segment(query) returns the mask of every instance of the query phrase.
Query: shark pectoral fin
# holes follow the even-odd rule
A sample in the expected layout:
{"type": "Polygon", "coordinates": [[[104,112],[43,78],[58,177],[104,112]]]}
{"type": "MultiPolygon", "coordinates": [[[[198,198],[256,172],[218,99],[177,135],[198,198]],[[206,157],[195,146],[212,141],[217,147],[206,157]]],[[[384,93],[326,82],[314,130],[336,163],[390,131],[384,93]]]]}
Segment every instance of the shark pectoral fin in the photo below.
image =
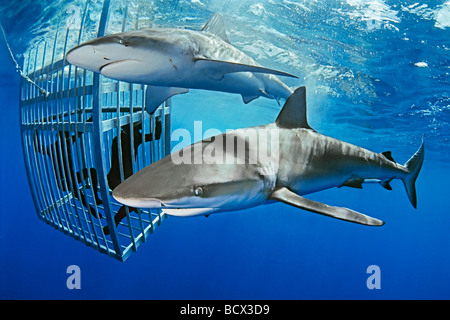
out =
{"type": "Polygon", "coordinates": [[[243,72],[263,73],[289,77],[298,78],[298,77],[288,73],[281,71],[276,70],[253,65],[241,64],[239,63],[208,59],[199,57],[195,59],[195,64],[204,70],[205,74],[211,78],[218,80],[222,79],[224,75],[228,73],[243,72]]]}
{"type": "Polygon", "coordinates": [[[172,87],[168,87],[152,86],[148,85],[147,88],[146,93],[145,106],[146,110],[149,114],[153,114],[154,111],[165,101],[169,98],[175,95],[189,92],[189,89],[183,88],[172,87]]]}
{"type": "Polygon", "coordinates": [[[372,226],[382,226],[385,222],[346,208],[330,206],[322,203],[307,199],[298,195],[283,186],[282,188],[277,189],[271,194],[270,199],[275,200],[309,211],[320,214],[339,219],[360,224],[372,226]]]}

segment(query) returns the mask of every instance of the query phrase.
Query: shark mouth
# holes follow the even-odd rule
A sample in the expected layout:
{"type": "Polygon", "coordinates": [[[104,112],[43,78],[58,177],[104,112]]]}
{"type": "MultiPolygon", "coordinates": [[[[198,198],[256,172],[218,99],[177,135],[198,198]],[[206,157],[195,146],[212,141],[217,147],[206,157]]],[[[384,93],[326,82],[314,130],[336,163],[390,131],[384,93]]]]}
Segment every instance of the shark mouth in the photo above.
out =
{"type": "Polygon", "coordinates": [[[205,215],[218,210],[221,208],[213,208],[207,207],[203,208],[189,207],[182,207],[166,205],[162,201],[155,199],[143,199],[123,198],[112,195],[117,201],[130,207],[138,208],[161,209],[163,213],[173,216],[186,217],[192,216],[205,215]]]}
{"type": "Polygon", "coordinates": [[[107,63],[102,64],[98,72],[100,72],[102,75],[116,80],[130,82],[135,82],[136,78],[131,75],[139,74],[142,70],[142,66],[140,61],[135,59],[128,59],[114,60],[112,61],[105,57],[104,59],[107,63]]]}
{"type": "MultiPolygon", "coordinates": [[[[101,74],[104,68],[118,64],[129,61],[133,61],[134,60],[125,59],[121,59],[123,60],[118,60],[110,62],[107,63],[101,66],[100,67],[98,71],[99,71],[101,74]]],[[[108,60],[106,57],[105,60],[108,60]]]]}
{"type": "Polygon", "coordinates": [[[208,207],[199,208],[197,207],[185,207],[169,206],[165,205],[162,201],[154,199],[144,199],[122,198],[120,196],[112,195],[117,201],[130,207],[145,208],[157,209],[161,209],[163,213],[174,216],[186,217],[190,216],[207,215],[213,212],[220,210],[220,208],[208,207]]]}
{"type": "Polygon", "coordinates": [[[119,196],[118,196],[113,193],[113,196],[115,200],[130,207],[141,208],[151,208],[160,209],[165,207],[165,205],[160,201],[156,199],[148,199],[128,198],[123,198],[119,196]]]}
{"type": "Polygon", "coordinates": [[[203,215],[208,215],[213,212],[219,210],[219,208],[163,208],[162,211],[163,213],[174,216],[185,217],[203,215]]]}

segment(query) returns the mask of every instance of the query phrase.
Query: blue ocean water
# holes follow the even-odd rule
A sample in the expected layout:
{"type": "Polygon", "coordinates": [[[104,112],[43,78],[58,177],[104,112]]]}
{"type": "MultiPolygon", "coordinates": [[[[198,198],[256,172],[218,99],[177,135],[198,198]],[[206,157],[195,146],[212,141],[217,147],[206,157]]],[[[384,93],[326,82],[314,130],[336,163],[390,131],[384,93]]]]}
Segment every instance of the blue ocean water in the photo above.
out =
{"type": "MultiPolygon", "coordinates": [[[[450,150],[450,4],[447,0],[422,2],[381,0],[309,1],[265,0],[258,1],[202,0],[156,1],[129,1],[132,8],[151,8],[148,19],[157,25],[184,26],[199,29],[213,12],[219,12],[224,18],[231,42],[263,65],[296,74],[300,79],[286,79],[289,86],[307,85],[308,94],[308,113],[311,126],[320,132],[379,152],[390,150],[397,161],[403,163],[417,150],[424,133],[426,158],[417,182],[418,210],[412,209],[401,181],[392,181],[393,192],[374,184],[366,185],[363,190],[344,188],[329,190],[310,195],[310,199],[350,208],[381,219],[387,223],[383,227],[373,228],[324,217],[281,204],[275,204],[248,210],[187,219],[171,217],[123,264],[91,249],[43,223],[37,217],[28,185],[22,153],[19,117],[19,76],[12,64],[4,41],[0,39],[0,143],[0,298],[5,299],[450,299],[450,207],[447,200],[450,169],[447,161],[450,150]],[[77,264],[81,271],[81,290],[68,290],[66,268],[77,264]],[[379,266],[381,289],[369,289],[367,267],[379,266]]],[[[173,127],[192,129],[194,120],[203,120],[203,129],[214,128],[222,130],[267,123],[274,120],[280,108],[274,100],[260,98],[245,106],[237,95],[192,90],[188,95],[173,98],[173,127]]],[[[3,1],[0,5],[0,17],[12,49],[18,58],[58,23],[66,23],[68,5],[82,5],[84,1],[20,1],[9,4],[3,1]]]]}

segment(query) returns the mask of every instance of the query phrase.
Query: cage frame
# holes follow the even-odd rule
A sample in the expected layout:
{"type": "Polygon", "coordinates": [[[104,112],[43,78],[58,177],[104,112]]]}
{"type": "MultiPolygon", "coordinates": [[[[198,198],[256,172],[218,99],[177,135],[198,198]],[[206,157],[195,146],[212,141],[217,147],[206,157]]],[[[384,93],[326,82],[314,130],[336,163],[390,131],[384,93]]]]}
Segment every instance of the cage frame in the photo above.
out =
{"type": "MultiPolygon", "coordinates": [[[[170,98],[151,115],[145,111],[146,85],[127,83],[106,79],[101,75],[70,65],[65,58],[68,48],[68,39],[71,28],[67,25],[61,59],[57,59],[60,30],[55,32],[50,62],[46,64],[46,56],[50,46],[46,40],[28,51],[25,60],[23,71],[33,83],[22,78],[20,85],[20,118],[23,153],[31,193],[39,219],[88,246],[124,263],[167,217],[160,209],[144,210],[126,207],[119,204],[112,198],[109,177],[112,170],[113,145],[117,147],[117,156],[120,176],[121,181],[125,179],[124,150],[130,149],[131,155],[131,170],[135,172],[170,153],[171,103],[170,98]],[[125,220],[116,224],[115,217],[122,208],[126,213],[125,220]],[[129,140],[122,138],[122,132],[128,133],[129,140]],[[42,54],[42,64],[38,63],[42,54]],[[142,142],[136,147],[137,140],[142,142]],[[107,226],[109,234],[104,231],[107,226]]],[[[104,0],[98,25],[97,38],[106,34],[111,8],[111,0],[104,0]]],[[[77,44],[81,41],[89,7],[93,0],[87,0],[80,23],[77,44]]],[[[126,24],[127,10],[125,6],[122,24],[122,32],[126,24]]]]}

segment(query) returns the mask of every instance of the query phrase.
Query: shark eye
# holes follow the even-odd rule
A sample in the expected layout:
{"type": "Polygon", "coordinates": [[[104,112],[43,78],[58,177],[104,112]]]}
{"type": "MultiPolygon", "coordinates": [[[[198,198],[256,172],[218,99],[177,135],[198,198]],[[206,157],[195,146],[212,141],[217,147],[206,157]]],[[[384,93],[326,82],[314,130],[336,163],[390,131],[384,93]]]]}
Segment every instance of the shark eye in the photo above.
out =
{"type": "Polygon", "coordinates": [[[117,40],[119,44],[126,46],[128,46],[128,42],[123,38],[118,38],[118,40],[117,40]]]}
{"type": "Polygon", "coordinates": [[[201,187],[196,187],[194,190],[194,195],[197,197],[199,197],[203,195],[203,188],[201,187]]]}

